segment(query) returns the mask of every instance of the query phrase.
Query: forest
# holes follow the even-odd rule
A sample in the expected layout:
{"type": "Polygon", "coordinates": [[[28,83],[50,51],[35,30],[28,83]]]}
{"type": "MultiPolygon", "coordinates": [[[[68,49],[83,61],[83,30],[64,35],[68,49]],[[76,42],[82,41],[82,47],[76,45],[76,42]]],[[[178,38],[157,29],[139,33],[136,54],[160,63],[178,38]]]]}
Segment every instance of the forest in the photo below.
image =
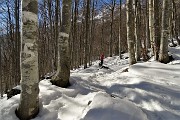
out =
{"type": "MultiPolygon", "coordinates": [[[[174,85],[172,92],[174,98],[180,100],[176,92],[180,90],[179,74],[180,52],[180,0],[4,0],[0,2],[0,92],[2,101],[8,102],[3,99],[8,98],[8,94],[19,94],[18,103],[13,109],[15,117],[4,117],[0,114],[0,119],[5,120],[13,120],[17,119],[24,120],[29,120],[34,118],[36,120],[90,120],[115,120],[119,117],[112,117],[102,118],[100,114],[89,113],[89,110],[86,115],[74,118],[68,118],[66,114],[61,113],[61,117],[53,118],[54,115],[42,118],[35,118],[40,112],[44,103],[40,104],[43,100],[41,90],[42,89],[47,91],[53,88],[43,88],[45,86],[55,86],[59,88],[57,92],[55,87],[53,89],[59,98],[64,96],[74,98],[80,94],[83,95],[87,92],[86,84],[92,88],[88,93],[100,91],[104,92],[112,97],[121,99],[117,106],[124,103],[122,96],[126,93],[115,94],[116,87],[112,85],[117,83],[118,89],[133,87],[137,88],[140,86],[126,86],[120,81],[113,83],[111,79],[113,75],[119,79],[118,76],[126,80],[131,78],[132,72],[140,77],[140,73],[148,75],[142,79],[149,79],[153,76],[160,82],[162,79],[162,84],[174,85]],[[109,80],[111,85],[112,90],[107,88],[109,80]],[[18,86],[21,87],[13,93],[13,89],[18,86]],[[117,71],[123,73],[123,75],[118,75],[117,71]],[[99,59],[103,62],[100,66],[99,59]],[[126,76],[124,72],[130,73],[126,76]],[[101,60],[100,55],[104,55],[101,60]],[[160,74],[160,79],[156,73],[160,74]],[[70,92],[72,88],[76,90],[70,92]],[[96,78],[96,82],[92,81],[96,78]],[[44,79],[49,81],[44,82],[44,79]],[[105,80],[104,83],[100,80],[105,80]],[[174,65],[172,68],[170,65],[174,65]],[[113,74],[108,76],[107,74],[113,74]],[[63,94],[61,97],[59,94],[63,94]],[[167,80],[170,75],[171,77],[167,80]],[[92,116],[88,117],[89,114],[92,116]]],[[[144,110],[136,108],[140,106],[144,108],[144,104],[139,105],[137,101],[131,100],[132,96],[127,100],[137,104],[133,111],[139,111],[140,117],[131,118],[122,117],[122,120],[159,120],[154,113],[150,113],[144,110]]],[[[164,113],[159,113],[167,116],[160,119],[169,120],[178,120],[180,113],[178,107],[180,105],[177,101],[175,108],[178,110],[171,115],[164,113]]],[[[102,93],[98,95],[93,93],[94,100],[84,99],[88,101],[88,105],[93,104],[96,108],[96,99],[108,99],[108,97],[102,93]]],[[[164,87],[164,89],[169,88],[167,94],[170,96],[169,90],[172,86],[164,87]]],[[[148,93],[147,98],[149,102],[152,99],[148,93]]],[[[125,101],[125,105],[132,105],[126,101],[125,101]]],[[[172,106],[167,110],[174,110],[172,106]]],[[[142,84],[141,89],[146,89],[142,84]]],[[[7,114],[1,109],[2,114],[7,114]]],[[[47,102],[51,96],[43,102],[47,102]]],[[[144,98],[139,96],[139,100],[144,98]]],[[[167,98],[164,91],[163,95],[167,98]]],[[[154,86],[155,82],[150,86],[154,86]]],[[[161,87],[161,84],[157,84],[161,87]]],[[[157,91],[161,91],[159,88],[157,91]]],[[[12,115],[10,112],[8,115],[12,115]]],[[[156,93],[156,91],[151,92],[156,93]]]]}

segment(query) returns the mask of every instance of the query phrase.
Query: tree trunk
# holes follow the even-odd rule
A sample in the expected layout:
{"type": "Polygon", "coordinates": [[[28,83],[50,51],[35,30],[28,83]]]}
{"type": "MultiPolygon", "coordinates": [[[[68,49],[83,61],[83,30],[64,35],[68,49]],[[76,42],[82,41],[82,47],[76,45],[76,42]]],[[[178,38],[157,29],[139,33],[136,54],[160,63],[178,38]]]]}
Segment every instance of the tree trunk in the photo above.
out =
{"type": "Polygon", "coordinates": [[[134,37],[134,23],[133,18],[134,20],[133,9],[133,0],[127,0],[126,8],[127,10],[126,15],[127,13],[127,40],[128,46],[129,60],[129,64],[131,65],[136,63],[135,57],[134,44],[134,40],[135,42],[134,37]]]}
{"type": "Polygon", "coordinates": [[[170,9],[171,9],[170,6],[171,2],[168,0],[164,0],[163,3],[162,19],[162,31],[160,48],[159,61],[164,63],[168,63],[169,61],[168,49],[168,45],[169,29],[169,25],[170,9]]]}
{"type": "Polygon", "coordinates": [[[48,0],[47,3],[48,1],[48,9],[49,23],[49,29],[50,29],[48,33],[51,35],[48,35],[48,44],[46,50],[47,48],[47,52],[49,56],[47,59],[49,60],[47,60],[48,64],[47,63],[46,67],[48,70],[48,72],[51,72],[53,69],[52,70],[53,66],[53,56],[54,58],[53,53],[53,48],[54,50],[53,45],[54,40],[53,31],[53,15],[54,17],[52,10],[53,12],[52,4],[53,6],[53,4],[52,0],[48,0]]]}
{"type": "Polygon", "coordinates": [[[94,34],[95,30],[94,32],[95,27],[95,23],[94,19],[95,13],[95,0],[92,1],[92,6],[91,19],[91,31],[89,43],[89,66],[93,65],[92,64],[92,57],[93,49],[93,45],[92,45],[94,41],[94,34]]]}
{"type": "Polygon", "coordinates": [[[112,57],[113,51],[113,31],[114,17],[114,13],[116,2],[116,0],[112,0],[111,6],[112,4],[111,11],[111,24],[110,22],[111,30],[110,38],[109,45],[109,57],[112,57]]]}
{"type": "Polygon", "coordinates": [[[146,0],[146,50],[149,50],[147,49],[151,47],[150,39],[150,35],[149,22],[149,5],[148,0],[146,0]]]}
{"type": "Polygon", "coordinates": [[[19,0],[16,0],[15,3],[15,15],[16,25],[15,29],[16,27],[15,32],[15,77],[16,75],[15,80],[16,78],[15,82],[16,86],[19,82],[20,80],[20,68],[19,63],[20,65],[19,61],[20,63],[20,44],[19,29],[19,0]]]}
{"type": "Polygon", "coordinates": [[[17,113],[17,116],[22,120],[29,120],[37,115],[39,111],[39,96],[38,98],[39,91],[38,82],[39,84],[38,57],[38,47],[37,43],[38,33],[37,29],[38,19],[37,15],[38,9],[38,4],[37,0],[25,0],[27,1],[22,1],[22,20],[23,24],[22,29],[21,48],[21,87],[22,91],[21,92],[20,103],[16,113],[17,113]]]}
{"type": "Polygon", "coordinates": [[[59,19],[59,0],[56,0],[55,7],[55,42],[53,43],[55,43],[54,47],[55,45],[54,56],[54,64],[53,62],[54,66],[54,70],[57,70],[57,66],[58,62],[57,64],[58,58],[57,60],[58,52],[58,44],[57,46],[58,42],[59,30],[59,25],[58,24],[60,20],[59,19]]]}
{"type": "Polygon", "coordinates": [[[2,62],[1,58],[2,60],[1,55],[2,57],[1,51],[2,47],[1,49],[1,43],[0,46],[0,93],[2,98],[3,96],[3,86],[2,73],[2,63],[1,60],[2,62]]]}
{"type": "Polygon", "coordinates": [[[177,14],[176,5],[174,1],[175,0],[172,0],[173,16],[173,34],[174,32],[173,36],[173,38],[174,36],[177,41],[178,45],[180,45],[180,39],[178,39],[178,35],[177,24],[177,14]]]}
{"type": "Polygon", "coordinates": [[[158,60],[159,55],[160,43],[161,36],[160,29],[160,24],[159,15],[159,11],[160,5],[159,7],[160,3],[159,5],[159,0],[154,0],[154,24],[152,25],[154,25],[153,29],[154,28],[153,34],[153,38],[154,42],[153,40],[154,45],[153,43],[154,48],[153,46],[154,50],[154,56],[155,60],[158,60]]]}
{"type": "Polygon", "coordinates": [[[86,7],[86,35],[84,45],[85,43],[84,50],[84,69],[88,68],[87,67],[88,57],[88,46],[89,48],[88,44],[89,38],[90,33],[89,35],[90,31],[90,28],[89,30],[90,26],[89,24],[90,18],[90,0],[87,0],[86,7]]]}
{"type": "Polygon", "coordinates": [[[121,29],[122,23],[121,25],[122,19],[122,0],[120,0],[119,13],[119,40],[118,41],[119,45],[118,43],[119,51],[119,57],[121,60],[122,55],[121,57],[121,29]]]}
{"type": "Polygon", "coordinates": [[[174,31],[175,33],[174,28],[174,13],[172,11],[171,16],[169,19],[170,31],[170,35],[169,36],[171,40],[172,46],[176,46],[176,44],[174,42],[174,31]]]}
{"type": "Polygon", "coordinates": [[[149,0],[149,26],[150,38],[151,46],[152,52],[151,50],[151,55],[153,55],[154,48],[153,43],[154,45],[153,40],[154,42],[153,37],[153,32],[154,34],[153,30],[154,28],[153,27],[154,21],[154,17],[153,4],[153,0],[149,0]]]}
{"type": "Polygon", "coordinates": [[[69,86],[70,68],[70,53],[69,38],[70,28],[71,20],[70,22],[71,16],[71,0],[63,0],[62,3],[62,14],[63,18],[62,19],[62,23],[59,36],[58,39],[58,65],[57,72],[52,81],[51,80],[52,84],[56,85],[60,87],[65,87],[69,86]]]}
{"type": "Polygon", "coordinates": [[[140,1],[139,0],[135,0],[135,34],[136,48],[135,46],[136,50],[136,55],[135,53],[136,57],[136,61],[140,61],[140,50],[141,46],[140,45],[141,41],[140,36],[140,14],[141,16],[140,11],[140,1]]]}

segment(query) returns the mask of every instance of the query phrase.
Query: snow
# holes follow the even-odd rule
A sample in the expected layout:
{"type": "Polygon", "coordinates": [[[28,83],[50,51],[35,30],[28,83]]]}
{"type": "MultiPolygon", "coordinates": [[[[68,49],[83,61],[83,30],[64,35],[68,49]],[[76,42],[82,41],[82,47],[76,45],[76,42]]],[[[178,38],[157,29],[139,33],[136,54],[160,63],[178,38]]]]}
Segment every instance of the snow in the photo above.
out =
{"type": "Polygon", "coordinates": [[[101,92],[101,93],[96,94],[96,95],[93,99],[92,103],[90,105],[87,109],[86,111],[88,111],[83,120],[117,120],[147,120],[147,118],[145,114],[132,103],[126,100],[124,100],[117,98],[111,99],[113,98],[109,95],[101,92]],[[102,100],[101,101],[101,102],[98,101],[102,100]]]}
{"type": "MultiPolygon", "coordinates": [[[[173,56],[176,60],[173,61],[168,64],[163,64],[155,61],[141,62],[129,67],[128,63],[128,59],[122,59],[120,60],[118,56],[105,58],[104,65],[109,67],[111,69],[101,69],[97,66],[99,61],[95,61],[92,66],[86,69],[80,68],[75,70],[71,70],[71,76],[70,81],[72,86],[68,88],[60,88],[51,84],[49,79],[45,79],[39,83],[40,91],[39,98],[40,96],[40,111],[37,117],[31,120],[179,120],[180,118],[180,51],[180,47],[175,47],[169,49],[173,56]],[[128,69],[128,72],[122,72],[126,69],[128,69]]],[[[19,102],[20,95],[17,95],[7,100],[6,94],[0,100],[0,120],[18,120],[14,112],[18,106],[19,102]]],[[[122,58],[126,58],[128,54],[124,54],[122,58]]]]}

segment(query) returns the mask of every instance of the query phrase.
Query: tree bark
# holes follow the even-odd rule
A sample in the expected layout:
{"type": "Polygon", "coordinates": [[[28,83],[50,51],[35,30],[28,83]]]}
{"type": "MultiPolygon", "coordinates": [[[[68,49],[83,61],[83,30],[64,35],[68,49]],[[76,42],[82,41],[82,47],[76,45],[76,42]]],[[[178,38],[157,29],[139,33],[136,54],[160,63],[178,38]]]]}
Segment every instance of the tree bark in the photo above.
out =
{"type": "Polygon", "coordinates": [[[132,65],[136,63],[135,57],[134,42],[135,42],[134,37],[134,23],[133,18],[134,20],[133,9],[133,1],[131,0],[127,0],[126,8],[127,10],[126,15],[127,13],[127,24],[126,22],[127,26],[127,40],[128,46],[129,60],[129,64],[132,65]]]}
{"type": "Polygon", "coordinates": [[[86,35],[84,45],[85,43],[84,50],[84,69],[88,68],[87,67],[88,57],[88,46],[89,48],[88,44],[89,38],[90,33],[89,35],[90,31],[90,27],[89,22],[90,24],[89,20],[90,22],[90,0],[87,0],[86,7],[86,35]]]}
{"type": "Polygon", "coordinates": [[[21,90],[22,88],[20,99],[20,103],[16,113],[18,117],[22,120],[29,120],[37,115],[39,111],[39,89],[38,85],[39,81],[38,60],[38,47],[37,43],[38,33],[37,29],[38,19],[37,15],[38,9],[38,4],[37,0],[23,0],[22,3],[22,20],[23,24],[22,29],[21,48],[21,90]]]}
{"type": "Polygon", "coordinates": [[[163,3],[162,19],[162,31],[160,48],[159,59],[160,62],[167,63],[169,62],[168,48],[168,44],[169,30],[170,32],[169,28],[169,24],[170,10],[171,9],[170,6],[171,3],[170,0],[164,0],[163,3]]]}
{"type": "Polygon", "coordinates": [[[1,58],[2,55],[1,50],[2,48],[0,43],[0,93],[2,98],[3,96],[3,86],[2,73],[2,61],[1,63],[2,59],[1,61],[2,57],[1,58]]]}
{"type": "Polygon", "coordinates": [[[148,50],[148,48],[151,48],[150,38],[150,34],[149,23],[149,5],[148,0],[146,0],[146,50],[148,50]]]}
{"type": "Polygon", "coordinates": [[[70,53],[69,38],[70,30],[71,20],[70,22],[71,16],[71,0],[63,0],[62,3],[63,7],[62,5],[62,23],[59,36],[58,39],[58,65],[57,72],[52,81],[51,80],[52,84],[56,85],[60,87],[67,87],[69,86],[70,68],[70,53]]]}
{"type": "Polygon", "coordinates": [[[151,55],[155,54],[154,53],[153,50],[154,52],[154,48],[153,43],[154,45],[153,40],[154,42],[153,37],[153,32],[154,34],[153,30],[154,28],[153,27],[154,21],[154,17],[153,4],[153,0],[149,0],[149,27],[150,37],[151,47],[152,51],[151,49],[151,55]]]}
{"type": "Polygon", "coordinates": [[[20,59],[20,39],[19,24],[19,9],[20,11],[19,6],[19,2],[21,1],[17,0],[15,2],[15,15],[16,25],[15,29],[16,27],[15,32],[15,69],[16,67],[15,72],[15,77],[16,75],[15,80],[16,78],[15,82],[16,86],[19,82],[20,80],[20,65],[19,67],[20,61],[19,63],[20,59]]]}
{"type": "Polygon", "coordinates": [[[93,48],[94,37],[95,39],[94,35],[95,29],[94,31],[95,27],[95,23],[94,19],[95,13],[95,0],[92,0],[92,5],[91,18],[91,30],[89,44],[89,66],[93,65],[92,64],[92,60],[93,48]]]}
{"type": "Polygon", "coordinates": [[[160,26],[159,13],[159,9],[160,5],[159,7],[160,3],[159,5],[159,0],[154,0],[154,8],[153,6],[154,10],[153,9],[154,13],[154,22],[153,27],[154,25],[153,29],[154,27],[153,34],[153,41],[154,39],[153,43],[155,44],[153,44],[154,48],[153,46],[154,50],[154,56],[155,60],[158,60],[159,55],[160,43],[161,35],[160,30],[160,26]]]}
{"type": "Polygon", "coordinates": [[[136,57],[136,61],[140,61],[140,50],[141,46],[139,45],[141,45],[140,32],[140,14],[141,16],[140,11],[140,1],[139,0],[135,0],[135,34],[136,48],[135,46],[136,50],[136,55],[135,53],[136,57]]]}
{"type": "Polygon", "coordinates": [[[55,42],[53,43],[55,43],[54,47],[55,45],[54,56],[54,70],[57,70],[57,66],[58,62],[57,64],[58,58],[57,60],[58,56],[57,58],[58,54],[58,44],[57,46],[58,42],[59,30],[59,24],[58,24],[60,20],[59,19],[59,0],[56,0],[55,5],[55,42]]]}
{"type": "Polygon", "coordinates": [[[177,19],[178,21],[177,16],[177,10],[176,5],[174,0],[172,0],[173,16],[173,34],[174,32],[173,37],[175,37],[176,41],[177,39],[177,44],[180,45],[180,39],[178,39],[178,35],[177,24],[177,19]]]}
{"type": "Polygon", "coordinates": [[[113,31],[114,17],[114,13],[116,2],[116,0],[112,0],[111,6],[112,6],[110,10],[111,10],[111,24],[110,22],[111,31],[109,45],[109,56],[112,57],[113,53],[113,31]]]}
{"type": "Polygon", "coordinates": [[[122,19],[122,0],[120,0],[119,13],[119,39],[118,37],[119,40],[118,41],[119,45],[118,43],[119,51],[119,57],[121,60],[122,55],[121,57],[121,29],[122,23],[121,25],[122,19]]]}

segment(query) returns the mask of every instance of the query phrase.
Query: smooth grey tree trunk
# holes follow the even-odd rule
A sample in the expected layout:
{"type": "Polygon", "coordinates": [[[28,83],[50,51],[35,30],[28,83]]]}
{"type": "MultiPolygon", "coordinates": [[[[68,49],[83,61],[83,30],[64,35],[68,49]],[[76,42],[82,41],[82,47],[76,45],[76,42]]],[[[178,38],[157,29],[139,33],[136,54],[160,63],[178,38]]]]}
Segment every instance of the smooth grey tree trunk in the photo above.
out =
{"type": "Polygon", "coordinates": [[[113,36],[114,38],[113,34],[114,30],[113,32],[114,20],[114,15],[116,3],[116,0],[111,0],[111,9],[110,7],[111,12],[111,16],[110,29],[110,35],[109,48],[109,57],[112,57],[113,55],[113,36]]]}
{"type": "Polygon", "coordinates": [[[136,57],[136,61],[140,61],[140,53],[141,55],[140,51],[141,45],[140,30],[141,25],[140,22],[140,14],[141,16],[140,11],[140,1],[138,0],[133,1],[135,2],[135,34],[136,48],[135,50],[136,54],[135,53],[136,57]]]}
{"type": "Polygon", "coordinates": [[[119,58],[121,59],[122,58],[121,51],[121,29],[122,23],[121,25],[122,19],[122,0],[120,0],[119,11],[119,31],[118,42],[118,46],[119,50],[118,48],[119,54],[119,58]]]}
{"type": "Polygon", "coordinates": [[[86,21],[85,20],[86,24],[86,31],[85,35],[84,48],[84,69],[88,68],[87,67],[88,57],[89,50],[88,52],[89,48],[89,44],[90,30],[90,0],[87,0],[86,5],[86,17],[85,15],[86,21]]]}
{"type": "Polygon", "coordinates": [[[59,33],[59,29],[58,24],[60,20],[58,19],[60,19],[59,14],[59,2],[61,1],[57,0],[55,2],[55,39],[54,37],[55,41],[55,45],[53,46],[55,46],[54,50],[55,48],[54,53],[55,53],[54,56],[54,62],[53,60],[54,68],[52,69],[56,70],[57,68],[57,59],[58,53],[57,55],[58,51],[58,45],[57,47],[59,33]]]}
{"type": "Polygon", "coordinates": [[[71,20],[70,22],[71,16],[71,6],[72,0],[63,0],[62,3],[62,23],[59,36],[58,39],[58,66],[56,75],[53,77],[52,84],[56,85],[60,87],[65,87],[69,86],[70,68],[70,53],[69,38],[70,30],[71,20]]]}
{"type": "Polygon", "coordinates": [[[16,0],[15,2],[14,0],[15,8],[15,20],[16,18],[15,23],[16,27],[15,28],[15,51],[14,49],[15,55],[14,53],[15,59],[14,57],[15,61],[14,60],[15,64],[14,64],[16,69],[14,70],[16,78],[15,76],[15,84],[17,85],[19,83],[20,77],[20,65],[19,67],[20,61],[20,41],[19,26],[19,19],[20,15],[19,17],[20,7],[19,9],[20,5],[19,3],[20,1],[21,0],[16,0]]]}
{"type": "Polygon", "coordinates": [[[153,27],[154,25],[153,29],[154,27],[153,34],[153,38],[154,42],[153,40],[154,56],[155,60],[158,60],[159,55],[160,43],[161,36],[160,27],[160,22],[159,17],[160,19],[159,15],[160,16],[159,12],[160,8],[159,10],[160,6],[160,2],[159,4],[160,1],[158,0],[154,0],[154,5],[153,10],[154,8],[153,12],[154,10],[154,22],[153,27]]]}
{"type": "Polygon", "coordinates": [[[169,29],[169,22],[170,14],[171,10],[170,12],[171,6],[170,8],[171,2],[170,0],[164,0],[163,3],[162,18],[162,26],[161,41],[160,47],[159,60],[160,62],[167,63],[169,62],[168,47],[168,39],[170,30],[169,29]]]}
{"type": "Polygon", "coordinates": [[[2,65],[1,58],[2,60],[1,55],[2,55],[1,52],[1,42],[0,45],[0,93],[2,98],[3,96],[3,87],[2,74],[2,65]]]}
{"type": "Polygon", "coordinates": [[[90,37],[89,44],[89,66],[92,66],[92,62],[93,50],[93,44],[95,39],[94,35],[95,36],[94,32],[95,34],[95,19],[94,21],[95,13],[95,0],[92,0],[92,4],[91,17],[91,23],[90,30],[91,28],[90,32],[91,30],[90,35],[89,39],[90,37]]]}
{"type": "Polygon", "coordinates": [[[177,1],[176,0],[172,0],[173,16],[173,37],[177,40],[177,44],[180,45],[180,39],[178,39],[178,35],[177,24],[177,19],[178,21],[177,17],[178,19],[177,14],[177,10],[176,3],[177,1]]]}
{"type": "Polygon", "coordinates": [[[149,23],[149,3],[150,2],[146,1],[146,49],[148,50],[151,46],[150,40],[150,36],[149,23]]]}
{"type": "Polygon", "coordinates": [[[134,20],[133,9],[133,0],[129,0],[125,1],[127,2],[126,6],[127,12],[126,11],[127,17],[127,40],[128,46],[129,60],[129,64],[131,65],[136,63],[135,56],[135,52],[134,47],[135,47],[134,32],[134,23],[133,18],[134,20]]]}
{"type": "Polygon", "coordinates": [[[74,40],[74,45],[75,45],[74,48],[74,53],[73,51],[71,52],[75,54],[74,55],[74,61],[73,58],[71,62],[74,62],[70,65],[73,65],[74,68],[78,68],[77,59],[78,59],[78,55],[79,47],[76,46],[75,44],[75,42],[77,43],[78,41],[78,25],[77,21],[78,15],[78,9],[79,5],[78,7],[79,1],[80,0],[75,0],[74,3],[74,18],[73,16],[74,20],[74,24],[73,22],[74,30],[73,28],[74,32],[73,30],[74,35],[74,39],[73,42],[74,40]],[[76,47],[77,47],[76,49],[75,47],[76,47]]]}
{"type": "Polygon", "coordinates": [[[153,43],[154,45],[153,40],[154,42],[153,38],[153,35],[154,31],[153,33],[154,27],[153,29],[154,19],[154,15],[153,4],[153,0],[149,0],[149,25],[150,39],[151,47],[152,51],[151,49],[151,55],[153,55],[154,48],[153,43]]]}
{"type": "Polygon", "coordinates": [[[20,103],[16,113],[20,120],[28,120],[35,117],[38,114],[39,110],[39,89],[38,85],[39,81],[38,60],[38,46],[37,44],[38,32],[37,28],[38,20],[37,14],[38,10],[38,4],[37,0],[23,0],[22,3],[22,23],[23,21],[21,40],[21,61],[20,59],[21,67],[21,89],[20,103]]]}

